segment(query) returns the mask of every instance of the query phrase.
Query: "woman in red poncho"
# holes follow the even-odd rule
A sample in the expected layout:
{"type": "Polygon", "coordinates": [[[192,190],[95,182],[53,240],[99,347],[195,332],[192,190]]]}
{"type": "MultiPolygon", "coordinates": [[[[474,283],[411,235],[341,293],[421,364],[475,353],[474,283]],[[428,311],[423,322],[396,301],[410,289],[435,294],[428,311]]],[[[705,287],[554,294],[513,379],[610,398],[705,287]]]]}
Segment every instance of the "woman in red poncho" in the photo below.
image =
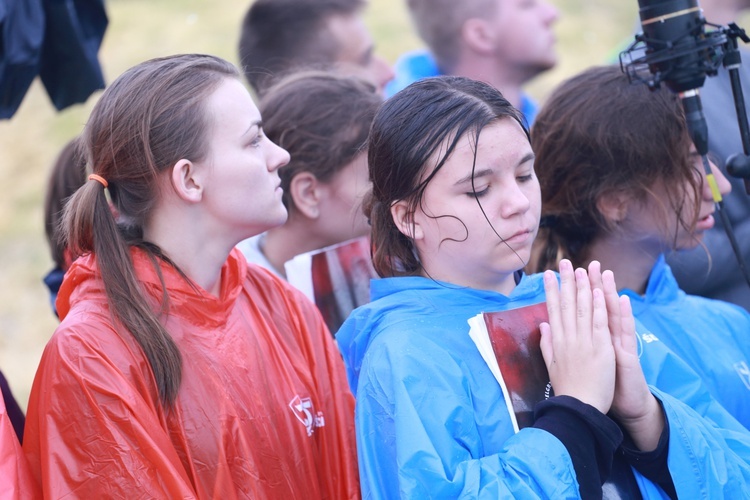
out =
{"type": "Polygon", "coordinates": [[[92,175],[67,205],[64,222],[70,248],[79,258],[67,273],[56,304],[62,322],[45,349],[30,396],[24,445],[32,470],[46,497],[119,498],[350,498],[359,496],[353,428],[353,399],[348,390],[340,357],[315,307],[287,285],[259,267],[249,266],[234,246],[242,240],[286,221],[277,169],[289,161],[288,153],[264,137],[260,114],[231,64],[213,56],[183,55],[147,61],[127,71],[103,93],[85,128],[84,142],[92,175]]]}

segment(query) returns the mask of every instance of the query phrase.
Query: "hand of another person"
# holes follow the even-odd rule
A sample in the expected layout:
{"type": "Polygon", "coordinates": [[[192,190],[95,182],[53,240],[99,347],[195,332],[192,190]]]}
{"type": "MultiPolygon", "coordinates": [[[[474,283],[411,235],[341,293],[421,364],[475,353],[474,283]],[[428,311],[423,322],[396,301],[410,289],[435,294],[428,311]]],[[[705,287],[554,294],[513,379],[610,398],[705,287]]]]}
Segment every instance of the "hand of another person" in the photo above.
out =
{"type": "Polygon", "coordinates": [[[541,323],[541,348],[555,394],[572,396],[583,402],[593,406],[603,413],[608,413],[613,400],[615,383],[615,355],[610,334],[605,300],[602,290],[592,288],[588,275],[584,269],[574,270],[569,260],[562,260],[559,267],[560,287],[552,271],[545,272],[544,277],[549,323],[541,323]]]}
{"type": "Polygon", "coordinates": [[[630,435],[640,450],[650,451],[656,448],[665,423],[659,403],[648,388],[638,356],[637,347],[637,334],[634,319],[628,296],[618,296],[614,275],[610,270],[601,274],[599,262],[593,261],[589,267],[589,277],[594,288],[603,291],[608,313],[609,325],[616,357],[616,376],[614,396],[610,413],[630,435]]]}

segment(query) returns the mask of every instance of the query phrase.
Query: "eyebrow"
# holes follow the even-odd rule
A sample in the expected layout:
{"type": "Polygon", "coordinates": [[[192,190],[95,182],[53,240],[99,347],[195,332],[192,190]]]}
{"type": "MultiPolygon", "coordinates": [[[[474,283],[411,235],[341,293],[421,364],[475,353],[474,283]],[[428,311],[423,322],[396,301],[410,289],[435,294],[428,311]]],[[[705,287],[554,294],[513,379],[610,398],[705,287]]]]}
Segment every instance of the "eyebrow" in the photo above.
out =
{"type": "MultiPolygon", "coordinates": [[[[489,168],[481,170],[470,173],[466,176],[457,181],[454,185],[460,185],[469,182],[473,179],[484,177],[490,175],[494,173],[494,169],[489,168]]],[[[535,154],[532,152],[530,152],[520,159],[516,166],[519,166],[535,159],[535,154]]]]}
{"type": "Polygon", "coordinates": [[[469,182],[473,179],[475,179],[490,175],[494,172],[492,169],[484,169],[479,171],[470,173],[456,182],[455,185],[460,185],[469,182]]]}
{"type": "Polygon", "coordinates": [[[259,129],[261,129],[263,125],[263,124],[262,120],[257,120],[253,122],[252,122],[248,128],[241,136],[242,137],[246,136],[255,126],[259,129]]]}

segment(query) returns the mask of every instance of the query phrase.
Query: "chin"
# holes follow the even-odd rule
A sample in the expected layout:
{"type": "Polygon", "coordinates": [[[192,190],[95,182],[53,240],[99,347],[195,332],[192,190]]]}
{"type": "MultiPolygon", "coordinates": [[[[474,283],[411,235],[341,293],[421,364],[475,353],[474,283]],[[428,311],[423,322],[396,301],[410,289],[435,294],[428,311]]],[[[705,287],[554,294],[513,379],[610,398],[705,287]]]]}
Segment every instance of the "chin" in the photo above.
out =
{"type": "Polygon", "coordinates": [[[703,241],[703,233],[699,233],[693,235],[685,240],[680,242],[675,249],[677,251],[686,251],[694,249],[701,245],[703,241]]]}
{"type": "Polygon", "coordinates": [[[498,265],[497,270],[502,270],[502,272],[511,274],[519,270],[523,270],[529,263],[531,259],[531,253],[530,249],[522,248],[521,250],[517,250],[515,254],[505,255],[502,259],[502,261],[498,261],[498,265]]]}
{"type": "Polygon", "coordinates": [[[550,70],[557,66],[558,62],[558,57],[554,54],[553,54],[541,61],[539,65],[539,73],[550,70]]]}
{"type": "Polygon", "coordinates": [[[278,213],[275,217],[269,214],[269,217],[262,223],[263,229],[258,233],[261,233],[277,227],[281,226],[286,223],[288,218],[288,214],[285,208],[283,211],[278,213]]]}
{"type": "Polygon", "coordinates": [[[558,58],[554,57],[550,60],[543,58],[531,65],[527,66],[527,76],[526,81],[529,81],[543,73],[552,69],[556,66],[558,58]]]}
{"type": "Polygon", "coordinates": [[[284,225],[288,219],[288,214],[285,213],[284,215],[279,217],[271,227],[276,227],[284,225]]]}
{"type": "Polygon", "coordinates": [[[279,221],[278,225],[284,224],[287,220],[289,215],[287,208],[283,205],[281,205],[279,213],[279,221]]]}

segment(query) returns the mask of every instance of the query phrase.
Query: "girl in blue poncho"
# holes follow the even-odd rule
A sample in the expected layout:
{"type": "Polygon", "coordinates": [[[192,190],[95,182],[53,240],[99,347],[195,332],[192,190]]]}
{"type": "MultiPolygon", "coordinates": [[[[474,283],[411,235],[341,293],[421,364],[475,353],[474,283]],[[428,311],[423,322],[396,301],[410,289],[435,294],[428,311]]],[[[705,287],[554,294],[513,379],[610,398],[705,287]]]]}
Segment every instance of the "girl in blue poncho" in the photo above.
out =
{"type": "MultiPolygon", "coordinates": [[[[662,256],[666,252],[696,247],[701,241],[704,232],[714,226],[714,203],[701,161],[691,144],[679,99],[666,89],[654,92],[641,85],[632,85],[617,67],[593,68],[563,83],[548,100],[533,130],[532,145],[537,155],[537,173],[541,182],[544,225],[537,242],[538,269],[556,268],[558,259],[568,258],[577,266],[595,260],[614,272],[621,294],[629,296],[637,319],[698,373],[713,397],[746,427],[750,427],[750,313],[732,304],[683,293],[662,256]]],[[[725,195],[731,187],[719,169],[711,166],[720,191],[725,195]]]]}
{"type": "Polygon", "coordinates": [[[383,279],[372,281],[372,302],[354,311],[336,336],[347,366],[349,382],[357,397],[356,422],[360,473],[364,498],[598,498],[618,495],[623,498],[655,498],[698,495],[714,498],[744,493],[750,480],[748,432],[706,395],[693,371],[647,333],[636,336],[627,298],[619,302],[612,272],[601,273],[597,263],[575,271],[567,260],[560,264],[560,291],[553,273],[524,276],[519,270],[527,263],[540,218],[540,188],[534,172],[534,155],[519,115],[494,87],[459,77],[440,77],[417,82],[388,100],[378,112],[370,133],[368,158],[373,189],[365,209],[372,223],[373,261],[383,279]],[[478,313],[524,306],[547,300],[550,321],[542,326],[542,349],[556,395],[536,406],[534,425],[515,432],[500,388],[469,335],[467,320],[478,313]],[[683,397],[695,400],[698,413],[672,397],[646,385],[666,365],[679,378],[683,397]]]}

